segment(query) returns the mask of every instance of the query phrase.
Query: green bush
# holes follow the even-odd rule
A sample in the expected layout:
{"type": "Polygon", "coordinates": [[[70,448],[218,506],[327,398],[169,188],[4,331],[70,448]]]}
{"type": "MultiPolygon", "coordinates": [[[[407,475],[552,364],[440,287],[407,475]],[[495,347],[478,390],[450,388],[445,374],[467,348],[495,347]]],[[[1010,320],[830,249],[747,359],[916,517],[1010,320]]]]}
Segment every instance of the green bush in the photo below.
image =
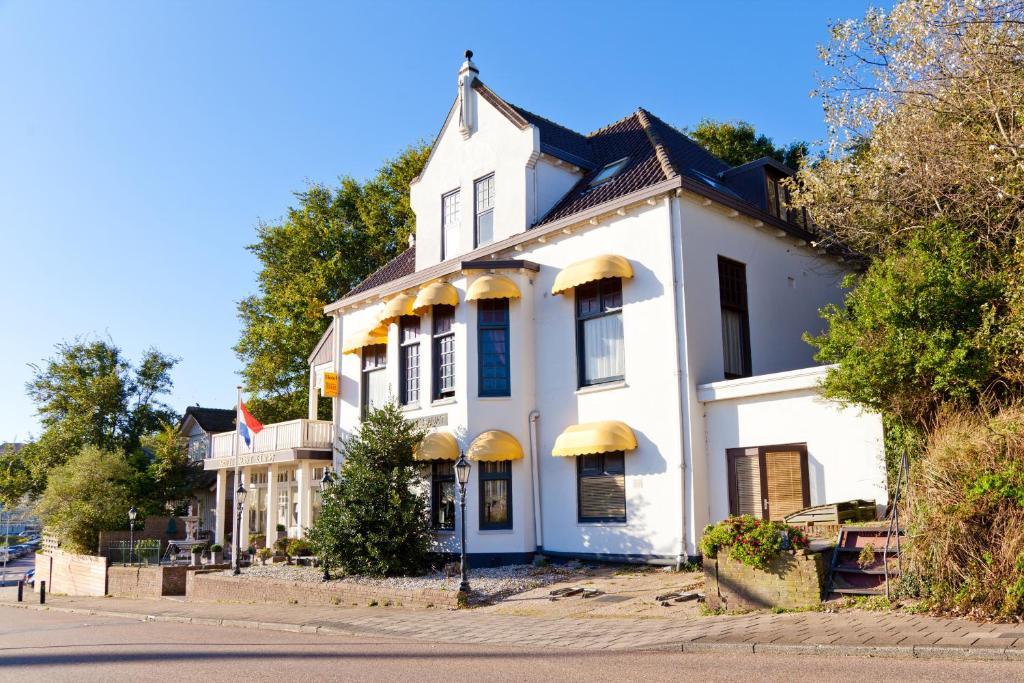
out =
{"type": "Polygon", "coordinates": [[[287,545],[287,554],[292,557],[301,557],[308,556],[312,554],[311,546],[308,541],[301,539],[291,539],[287,545]]]}
{"type": "Polygon", "coordinates": [[[273,545],[275,551],[281,554],[288,554],[288,547],[291,539],[289,539],[286,537],[281,537],[276,540],[273,545]]]}
{"type": "Polygon", "coordinates": [[[807,538],[803,531],[795,527],[778,522],[757,519],[747,515],[738,517],[731,517],[716,524],[705,527],[700,543],[700,549],[705,557],[715,559],[721,550],[728,549],[730,558],[746,565],[762,570],[785,549],[786,545],[794,549],[807,548],[807,538]]]}
{"type": "Polygon", "coordinates": [[[223,548],[220,544],[214,544],[210,546],[210,552],[217,553],[215,552],[220,552],[224,549],[223,548]]]}
{"type": "Polygon", "coordinates": [[[256,554],[256,555],[261,562],[265,564],[267,560],[273,557],[273,550],[264,547],[259,549],[256,554]]]}

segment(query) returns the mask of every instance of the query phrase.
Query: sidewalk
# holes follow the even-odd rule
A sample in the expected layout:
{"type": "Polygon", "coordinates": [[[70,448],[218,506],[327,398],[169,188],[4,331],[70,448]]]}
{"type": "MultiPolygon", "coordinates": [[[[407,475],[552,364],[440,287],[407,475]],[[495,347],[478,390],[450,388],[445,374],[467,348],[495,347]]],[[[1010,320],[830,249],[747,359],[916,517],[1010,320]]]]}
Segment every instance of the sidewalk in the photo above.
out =
{"type": "Polygon", "coordinates": [[[986,624],[925,616],[876,612],[803,613],[677,618],[549,618],[511,615],[477,610],[444,611],[435,609],[368,607],[323,607],[185,602],[179,599],[148,600],[47,596],[47,605],[39,606],[37,594],[26,594],[27,603],[17,604],[9,588],[0,592],[0,607],[53,610],[154,621],[209,624],[253,629],[391,637],[450,643],[474,643],[596,650],[661,650],[695,652],[856,655],[862,656],[1015,660],[1024,662],[1024,625],[986,624]]]}

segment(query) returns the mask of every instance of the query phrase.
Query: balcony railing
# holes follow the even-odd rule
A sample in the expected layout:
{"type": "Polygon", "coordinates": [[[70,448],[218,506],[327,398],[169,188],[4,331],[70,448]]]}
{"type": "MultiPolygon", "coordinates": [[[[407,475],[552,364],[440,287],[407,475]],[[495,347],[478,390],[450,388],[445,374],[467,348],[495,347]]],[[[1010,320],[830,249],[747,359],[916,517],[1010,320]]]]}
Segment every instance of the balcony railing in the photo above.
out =
{"type": "Polygon", "coordinates": [[[266,425],[260,432],[254,435],[252,447],[247,446],[242,438],[235,432],[222,433],[213,435],[209,458],[220,458],[251,453],[266,453],[290,449],[330,450],[332,446],[331,436],[333,425],[332,421],[301,419],[266,425]],[[232,448],[233,440],[237,442],[237,451],[232,448]]]}

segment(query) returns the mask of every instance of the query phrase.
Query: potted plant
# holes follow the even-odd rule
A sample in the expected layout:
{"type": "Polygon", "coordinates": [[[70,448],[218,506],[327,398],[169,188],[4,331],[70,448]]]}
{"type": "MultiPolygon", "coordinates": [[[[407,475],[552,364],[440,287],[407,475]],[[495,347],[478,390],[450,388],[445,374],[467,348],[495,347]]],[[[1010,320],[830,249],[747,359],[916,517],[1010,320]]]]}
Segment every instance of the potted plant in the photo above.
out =
{"type": "Polygon", "coordinates": [[[286,526],[283,524],[277,524],[276,526],[276,530],[278,534],[283,534],[287,532],[286,526]]]}
{"type": "Polygon", "coordinates": [[[311,548],[308,542],[302,539],[291,539],[287,545],[287,554],[290,558],[294,558],[299,565],[298,557],[308,557],[311,553],[311,548]]]}
{"type": "Polygon", "coordinates": [[[223,561],[223,547],[219,544],[214,543],[209,547],[210,555],[209,560],[210,564],[221,564],[223,561]]]}
{"type": "Polygon", "coordinates": [[[195,545],[191,547],[192,565],[201,565],[201,559],[205,549],[203,545],[195,545]]]}
{"type": "Polygon", "coordinates": [[[290,539],[284,537],[277,539],[274,543],[275,554],[287,558],[290,564],[290,558],[288,552],[288,547],[290,539]]]}
{"type": "Polygon", "coordinates": [[[261,548],[257,551],[257,555],[262,565],[265,565],[268,560],[273,557],[274,552],[270,549],[265,547],[261,548]]]}

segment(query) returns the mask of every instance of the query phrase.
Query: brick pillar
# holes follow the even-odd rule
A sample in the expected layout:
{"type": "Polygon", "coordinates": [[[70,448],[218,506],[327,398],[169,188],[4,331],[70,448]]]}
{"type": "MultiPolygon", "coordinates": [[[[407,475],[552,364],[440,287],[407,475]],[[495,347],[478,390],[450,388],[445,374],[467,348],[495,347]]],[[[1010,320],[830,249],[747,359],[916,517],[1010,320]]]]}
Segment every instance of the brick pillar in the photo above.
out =
{"type": "Polygon", "coordinates": [[[276,471],[272,464],[267,467],[267,508],[266,539],[267,547],[273,547],[273,543],[278,539],[276,528],[277,523],[278,487],[276,479],[276,471]]]}

